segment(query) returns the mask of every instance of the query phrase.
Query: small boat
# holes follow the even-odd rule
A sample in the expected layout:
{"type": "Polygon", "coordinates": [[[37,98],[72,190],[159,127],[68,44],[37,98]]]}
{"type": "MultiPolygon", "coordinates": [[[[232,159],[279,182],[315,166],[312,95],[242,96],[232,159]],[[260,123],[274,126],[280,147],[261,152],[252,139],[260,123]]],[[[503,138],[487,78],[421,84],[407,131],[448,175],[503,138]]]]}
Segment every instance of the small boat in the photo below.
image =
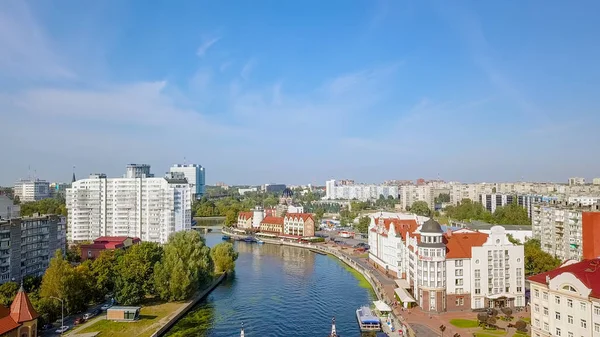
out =
{"type": "Polygon", "coordinates": [[[337,334],[335,323],[335,317],[333,317],[332,320],[332,326],[330,335],[327,337],[341,337],[341,336],[337,334]]]}
{"type": "Polygon", "coordinates": [[[248,243],[250,243],[257,242],[255,241],[257,240],[252,237],[247,237],[242,240],[248,243]]]}
{"type": "Polygon", "coordinates": [[[259,244],[264,244],[264,241],[260,239],[256,239],[256,242],[259,244]]]}
{"type": "Polygon", "coordinates": [[[222,238],[222,240],[230,240],[231,238],[231,236],[227,235],[223,235],[222,238]]]}
{"type": "Polygon", "coordinates": [[[359,325],[360,331],[381,331],[381,322],[379,318],[373,314],[370,308],[366,306],[364,306],[356,310],[356,314],[359,325]]]}

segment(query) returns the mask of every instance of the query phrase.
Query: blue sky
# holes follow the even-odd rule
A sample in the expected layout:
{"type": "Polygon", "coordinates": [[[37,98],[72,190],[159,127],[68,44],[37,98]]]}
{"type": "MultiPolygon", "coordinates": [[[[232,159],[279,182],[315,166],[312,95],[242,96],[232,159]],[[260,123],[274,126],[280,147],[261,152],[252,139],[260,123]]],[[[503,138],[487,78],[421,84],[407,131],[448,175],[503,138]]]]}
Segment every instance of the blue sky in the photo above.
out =
{"type": "Polygon", "coordinates": [[[191,1],[163,2],[133,1],[8,1],[0,3],[0,120],[4,159],[0,184],[7,185],[28,174],[29,165],[42,178],[55,181],[69,180],[73,165],[81,178],[94,171],[121,176],[127,163],[149,163],[158,175],[184,160],[206,166],[208,183],[253,184],[272,182],[323,184],[327,178],[350,178],[367,183],[388,179],[438,178],[465,181],[565,181],[569,176],[600,177],[599,99],[597,93],[600,82],[600,23],[596,18],[600,5],[597,1],[286,1],[191,1]]]}

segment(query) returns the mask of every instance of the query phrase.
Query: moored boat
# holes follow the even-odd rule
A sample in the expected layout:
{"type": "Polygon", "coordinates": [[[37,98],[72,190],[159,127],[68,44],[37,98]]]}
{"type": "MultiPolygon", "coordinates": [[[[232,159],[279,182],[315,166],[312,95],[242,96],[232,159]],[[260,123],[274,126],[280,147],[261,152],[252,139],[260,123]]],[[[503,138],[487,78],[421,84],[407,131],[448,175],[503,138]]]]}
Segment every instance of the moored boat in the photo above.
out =
{"type": "Polygon", "coordinates": [[[222,240],[230,240],[231,238],[231,236],[227,235],[223,235],[222,238],[222,240]]]}
{"type": "Polygon", "coordinates": [[[244,238],[243,240],[248,243],[251,243],[256,242],[256,239],[252,237],[249,236],[249,237],[244,238]]]}
{"type": "Polygon", "coordinates": [[[370,308],[366,306],[364,306],[356,310],[356,314],[359,325],[360,331],[381,331],[381,322],[379,318],[373,314],[370,308]]]}
{"type": "Polygon", "coordinates": [[[256,242],[259,244],[264,244],[264,241],[260,239],[256,239],[256,242]]]}
{"type": "Polygon", "coordinates": [[[333,317],[332,320],[332,326],[330,335],[327,337],[341,337],[341,336],[337,334],[335,323],[335,317],[333,317]]]}

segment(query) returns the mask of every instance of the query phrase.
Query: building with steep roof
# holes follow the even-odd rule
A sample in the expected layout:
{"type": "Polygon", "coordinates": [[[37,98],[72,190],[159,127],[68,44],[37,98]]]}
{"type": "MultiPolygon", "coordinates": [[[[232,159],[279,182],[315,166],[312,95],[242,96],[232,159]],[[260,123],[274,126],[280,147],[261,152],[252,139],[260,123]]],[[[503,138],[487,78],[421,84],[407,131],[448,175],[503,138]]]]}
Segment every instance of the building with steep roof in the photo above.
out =
{"type": "Polygon", "coordinates": [[[315,234],[315,223],[312,214],[308,213],[289,213],[284,216],[284,234],[289,235],[304,237],[313,237],[315,234]]]}
{"type": "Polygon", "coordinates": [[[275,235],[279,235],[284,233],[284,218],[282,217],[271,216],[267,216],[261,221],[260,228],[260,232],[263,233],[271,234],[275,235]]]}
{"type": "Polygon", "coordinates": [[[39,316],[35,310],[23,288],[22,284],[21,286],[10,307],[11,308],[7,308],[0,306],[0,336],[13,337],[33,337],[37,336],[37,329],[38,327],[37,320],[39,316]]]}
{"type": "Polygon", "coordinates": [[[100,237],[94,240],[92,244],[88,244],[80,245],[81,253],[81,257],[82,261],[89,259],[95,259],[100,255],[102,251],[107,250],[125,249],[133,245],[141,242],[140,238],[135,238],[124,236],[120,236],[112,237],[107,236],[103,237],[100,237]]]}
{"type": "Polygon", "coordinates": [[[568,261],[557,269],[529,277],[531,296],[531,337],[563,336],[568,337],[588,336],[593,337],[600,336],[600,258],[587,259],[580,262],[568,261]]]}
{"type": "Polygon", "coordinates": [[[511,244],[504,228],[500,226],[493,226],[488,234],[466,229],[449,230],[431,218],[421,223],[415,215],[403,215],[402,218],[372,218],[369,230],[369,259],[379,268],[385,270],[387,274],[398,278],[399,288],[395,291],[404,302],[416,302],[424,311],[435,312],[451,311],[489,307],[521,307],[525,305],[524,277],[523,269],[524,261],[523,246],[511,244]]]}

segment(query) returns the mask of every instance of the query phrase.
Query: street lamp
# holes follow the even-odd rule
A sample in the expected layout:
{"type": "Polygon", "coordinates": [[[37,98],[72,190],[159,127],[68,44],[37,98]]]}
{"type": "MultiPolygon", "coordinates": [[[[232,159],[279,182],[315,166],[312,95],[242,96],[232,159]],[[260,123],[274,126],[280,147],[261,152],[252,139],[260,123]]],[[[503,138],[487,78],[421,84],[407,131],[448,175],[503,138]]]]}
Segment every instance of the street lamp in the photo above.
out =
{"type": "Polygon", "coordinates": [[[64,321],[64,303],[63,299],[61,299],[57,297],[50,296],[50,298],[58,300],[61,302],[61,335],[63,335],[63,331],[64,321]]]}
{"type": "Polygon", "coordinates": [[[445,325],[441,325],[439,328],[439,330],[441,331],[441,335],[442,337],[445,330],[446,330],[446,326],[445,325]]]}

